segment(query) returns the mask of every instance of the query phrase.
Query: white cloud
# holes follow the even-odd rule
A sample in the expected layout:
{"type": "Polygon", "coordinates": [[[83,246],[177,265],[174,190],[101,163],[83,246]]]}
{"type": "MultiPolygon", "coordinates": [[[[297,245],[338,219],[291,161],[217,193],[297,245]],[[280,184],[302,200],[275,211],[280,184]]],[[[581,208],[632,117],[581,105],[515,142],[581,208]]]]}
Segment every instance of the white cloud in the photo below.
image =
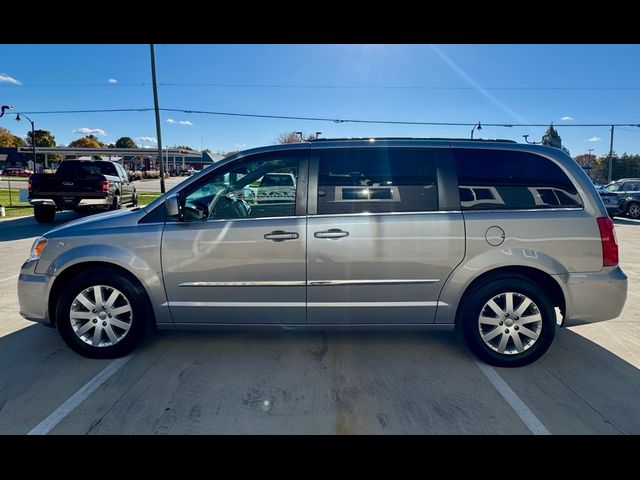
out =
{"type": "Polygon", "coordinates": [[[239,148],[245,148],[246,146],[246,144],[242,143],[244,144],[237,144],[235,145],[239,148]]]}
{"type": "Polygon", "coordinates": [[[595,136],[594,136],[590,138],[585,141],[593,142],[597,142],[602,140],[602,138],[595,136]]]}
{"type": "Polygon", "coordinates": [[[574,120],[574,118],[570,116],[564,116],[560,119],[563,121],[570,121],[574,120]]]}
{"type": "Polygon", "coordinates": [[[190,125],[189,126],[193,125],[192,122],[188,121],[189,120],[178,121],[171,118],[169,118],[165,121],[168,123],[173,124],[190,125]]]}
{"type": "Polygon", "coordinates": [[[156,138],[147,136],[141,136],[139,137],[135,137],[136,140],[139,140],[144,142],[157,143],[157,142],[156,138]]]}
{"type": "Polygon", "coordinates": [[[7,83],[17,85],[21,85],[22,83],[18,80],[8,75],[9,74],[0,74],[0,83],[7,83]]]}
{"type": "Polygon", "coordinates": [[[148,149],[155,148],[155,147],[148,145],[143,145],[142,148],[148,149]]]}
{"type": "Polygon", "coordinates": [[[110,84],[114,84],[118,83],[118,80],[114,78],[110,78],[106,81],[110,84]]]}
{"type": "Polygon", "coordinates": [[[72,131],[74,132],[72,133],[82,133],[88,135],[90,134],[95,135],[102,136],[106,136],[106,132],[103,130],[98,128],[94,129],[92,129],[85,127],[83,127],[72,131]]]}

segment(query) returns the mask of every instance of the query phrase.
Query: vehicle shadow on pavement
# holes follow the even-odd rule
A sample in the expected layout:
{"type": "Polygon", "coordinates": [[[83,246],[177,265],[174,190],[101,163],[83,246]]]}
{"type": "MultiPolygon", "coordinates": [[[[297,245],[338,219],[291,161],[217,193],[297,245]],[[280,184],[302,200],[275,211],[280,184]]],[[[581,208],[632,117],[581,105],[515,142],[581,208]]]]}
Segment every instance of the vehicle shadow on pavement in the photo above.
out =
{"type": "MultiPolygon", "coordinates": [[[[93,433],[173,433],[421,433],[436,434],[529,433],[475,364],[456,334],[448,332],[306,332],[285,331],[231,332],[163,331],[146,337],[130,361],[108,382],[78,407],[86,424],[76,424],[72,416],[60,425],[62,432],[85,433],[90,425],[93,433]],[[127,369],[140,369],[140,374],[127,374],[127,369]],[[129,383],[117,378],[136,377],[129,383]]],[[[561,329],[551,350],[539,361],[527,367],[496,370],[552,433],[640,433],[640,369],[571,330],[561,329]]],[[[108,364],[110,360],[89,360],[67,349],[55,330],[34,324],[0,339],[0,433],[26,433],[82,387],[108,364]]]]}
{"type": "Polygon", "coordinates": [[[87,215],[68,211],[57,213],[53,222],[44,224],[37,223],[33,216],[22,218],[4,220],[0,222],[0,241],[9,241],[40,236],[48,231],[65,223],[87,215]]]}

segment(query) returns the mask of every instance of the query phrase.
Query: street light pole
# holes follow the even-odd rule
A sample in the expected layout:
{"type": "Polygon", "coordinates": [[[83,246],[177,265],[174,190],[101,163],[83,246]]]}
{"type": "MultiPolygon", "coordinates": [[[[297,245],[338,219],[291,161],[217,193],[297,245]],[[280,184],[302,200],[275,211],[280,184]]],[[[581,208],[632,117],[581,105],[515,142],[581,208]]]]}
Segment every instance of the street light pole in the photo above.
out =
{"type": "Polygon", "coordinates": [[[154,45],[150,44],[151,63],[152,77],[155,113],[156,125],[158,141],[157,148],[158,146],[158,159],[160,163],[160,183],[161,193],[165,193],[164,165],[162,148],[161,129],[159,106],[157,88],[155,60],[154,45]]]}
{"type": "Polygon", "coordinates": [[[608,182],[609,184],[612,180],[612,167],[613,149],[614,129],[614,125],[611,126],[610,148],[608,163],[608,182]]]}
{"type": "Polygon", "coordinates": [[[16,121],[20,121],[21,119],[21,115],[27,119],[30,123],[32,128],[32,147],[34,167],[34,170],[37,174],[36,143],[35,130],[34,121],[33,121],[27,116],[23,114],[18,113],[16,116],[16,121]]]}
{"type": "Polygon", "coordinates": [[[482,128],[481,123],[479,122],[472,128],[471,133],[471,137],[469,138],[473,139],[474,137],[474,130],[481,130],[482,128]]]}
{"type": "Polygon", "coordinates": [[[593,177],[591,177],[592,159],[592,155],[593,149],[588,149],[589,153],[588,173],[590,179],[593,177]]]}

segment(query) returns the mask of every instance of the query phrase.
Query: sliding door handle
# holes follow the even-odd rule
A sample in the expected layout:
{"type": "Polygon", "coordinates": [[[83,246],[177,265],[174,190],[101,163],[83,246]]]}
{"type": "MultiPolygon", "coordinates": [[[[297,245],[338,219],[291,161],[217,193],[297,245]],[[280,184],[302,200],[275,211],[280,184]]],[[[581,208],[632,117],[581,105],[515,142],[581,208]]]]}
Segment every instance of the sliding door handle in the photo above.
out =
{"type": "Polygon", "coordinates": [[[324,238],[333,239],[345,237],[349,235],[349,232],[338,229],[328,229],[330,230],[315,232],[314,235],[315,238],[324,238]]]}
{"type": "Polygon", "coordinates": [[[288,240],[299,239],[299,234],[295,232],[286,232],[281,230],[277,230],[264,235],[264,239],[271,240],[277,242],[282,242],[288,240]]]}

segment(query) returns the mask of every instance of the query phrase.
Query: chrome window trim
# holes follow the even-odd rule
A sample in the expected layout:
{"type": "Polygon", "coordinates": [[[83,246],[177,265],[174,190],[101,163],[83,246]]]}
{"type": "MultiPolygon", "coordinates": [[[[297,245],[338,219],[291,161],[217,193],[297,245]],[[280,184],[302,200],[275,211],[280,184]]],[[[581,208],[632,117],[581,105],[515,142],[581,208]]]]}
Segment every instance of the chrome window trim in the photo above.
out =
{"type": "Polygon", "coordinates": [[[313,218],[323,218],[346,217],[354,217],[361,216],[365,217],[372,216],[386,216],[391,215],[393,216],[410,215],[443,214],[462,213],[462,210],[451,210],[447,211],[439,210],[435,210],[433,211],[421,211],[399,212],[365,212],[351,213],[329,214],[311,214],[306,216],[313,218]]]}
{"type": "Polygon", "coordinates": [[[542,208],[520,209],[505,209],[493,208],[475,209],[463,210],[464,214],[475,213],[479,213],[490,212],[494,213],[499,212],[513,213],[532,212],[542,212],[565,211],[585,211],[584,207],[560,207],[558,208],[542,208]]]}

